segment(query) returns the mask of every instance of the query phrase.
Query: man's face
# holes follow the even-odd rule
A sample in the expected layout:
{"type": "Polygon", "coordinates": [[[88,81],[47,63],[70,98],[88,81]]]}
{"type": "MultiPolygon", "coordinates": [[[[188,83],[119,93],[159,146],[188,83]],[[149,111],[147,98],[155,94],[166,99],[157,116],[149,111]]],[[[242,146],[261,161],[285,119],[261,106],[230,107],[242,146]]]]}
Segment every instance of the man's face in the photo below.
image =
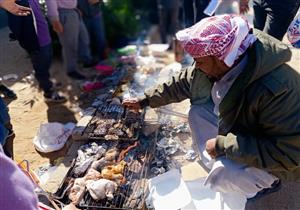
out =
{"type": "Polygon", "coordinates": [[[230,69],[224,62],[220,60],[216,57],[212,56],[205,56],[207,57],[195,58],[194,59],[196,63],[196,69],[198,69],[205,73],[209,79],[213,81],[217,81],[221,79],[230,69]]]}

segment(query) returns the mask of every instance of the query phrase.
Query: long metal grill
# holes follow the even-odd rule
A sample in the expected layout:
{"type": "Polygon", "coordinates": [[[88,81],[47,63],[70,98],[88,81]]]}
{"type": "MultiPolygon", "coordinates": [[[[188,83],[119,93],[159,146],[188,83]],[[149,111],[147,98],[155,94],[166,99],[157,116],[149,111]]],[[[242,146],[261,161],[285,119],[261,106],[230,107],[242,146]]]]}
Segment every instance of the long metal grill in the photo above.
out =
{"type": "MultiPolygon", "coordinates": [[[[114,194],[114,198],[111,200],[105,199],[98,201],[93,200],[89,193],[85,187],[85,192],[83,197],[77,206],[81,209],[142,209],[143,207],[147,191],[147,182],[146,178],[148,174],[148,169],[149,169],[151,160],[155,150],[156,136],[148,137],[141,136],[139,140],[139,145],[134,148],[127,153],[124,157],[124,159],[127,163],[127,165],[123,173],[123,174],[126,179],[126,183],[118,186],[117,190],[114,194]]],[[[73,178],[72,174],[75,166],[74,162],[73,165],[70,169],[64,180],[61,187],[58,191],[56,197],[64,204],[70,203],[68,196],[68,192],[69,180],[73,178]]],[[[123,144],[127,147],[133,143],[128,144],[124,142],[120,142],[116,145],[115,142],[111,142],[103,141],[112,147],[118,147],[122,148],[123,144]]]]}
{"type": "MultiPolygon", "coordinates": [[[[144,204],[147,187],[147,182],[145,178],[148,172],[148,164],[150,161],[150,154],[148,150],[145,155],[145,159],[143,162],[140,170],[135,166],[134,162],[127,167],[124,174],[127,178],[127,182],[125,186],[120,186],[115,195],[114,199],[111,201],[106,200],[100,201],[94,201],[90,195],[87,192],[79,204],[79,208],[90,209],[142,209],[144,204]],[[135,173],[135,171],[140,171],[140,173],[135,173]]],[[[138,160],[141,161],[143,160],[138,160]]]]}

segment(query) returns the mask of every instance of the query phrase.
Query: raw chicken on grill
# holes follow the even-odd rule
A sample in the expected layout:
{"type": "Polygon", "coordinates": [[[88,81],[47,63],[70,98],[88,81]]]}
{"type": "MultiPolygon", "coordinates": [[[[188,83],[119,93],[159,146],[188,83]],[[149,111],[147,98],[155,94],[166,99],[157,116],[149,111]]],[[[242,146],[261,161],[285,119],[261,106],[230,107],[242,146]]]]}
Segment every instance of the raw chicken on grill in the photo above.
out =
{"type": "Polygon", "coordinates": [[[96,170],[92,168],[90,168],[87,172],[85,176],[83,177],[86,181],[89,180],[97,180],[102,178],[101,173],[96,170]]]}
{"type": "Polygon", "coordinates": [[[84,178],[77,178],[74,180],[74,184],[72,188],[70,189],[69,198],[75,205],[79,203],[83,196],[85,191],[86,181],[84,178]]]}
{"type": "Polygon", "coordinates": [[[113,163],[112,161],[108,161],[104,158],[106,157],[104,157],[99,160],[94,161],[91,166],[91,168],[92,168],[98,171],[101,171],[102,168],[108,165],[114,164],[113,163]]]}
{"type": "Polygon", "coordinates": [[[105,158],[105,160],[110,161],[115,161],[117,156],[118,156],[119,152],[117,148],[114,148],[110,149],[106,152],[104,156],[105,158]]]}
{"type": "Polygon", "coordinates": [[[105,179],[100,179],[96,181],[92,181],[87,184],[87,188],[92,198],[97,201],[100,200],[107,198],[109,200],[113,199],[113,195],[115,191],[116,191],[118,186],[115,182],[105,179]]]}

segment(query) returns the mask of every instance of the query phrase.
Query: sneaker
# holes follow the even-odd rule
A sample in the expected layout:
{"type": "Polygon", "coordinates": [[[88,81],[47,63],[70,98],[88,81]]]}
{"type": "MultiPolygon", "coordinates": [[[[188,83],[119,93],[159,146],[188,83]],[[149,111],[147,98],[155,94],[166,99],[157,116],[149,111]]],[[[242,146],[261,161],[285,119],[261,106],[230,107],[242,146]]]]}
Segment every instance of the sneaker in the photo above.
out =
{"type": "Polygon", "coordinates": [[[46,93],[44,94],[45,102],[54,103],[63,103],[67,101],[67,99],[63,96],[59,95],[57,91],[56,93],[55,91],[51,93],[46,93]]]}
{"type": "Polygon", "coordinates": [[[250,198],[249,198],[246,200],[252,202],[257,200],[257,199],[261,198],[266,195],[279,191],[281,188],[281,180],[279,179],[275,181],[274,182],[271,186],[270,188],[266,188],[261,190],[262,191],[257,192],[257,193],[254,197],[250,198]]]}
{"type": "Polygon", "coordinates": [[[86,79],[86,77],[78,72],[76,71],[71,71],[73,72],[68,72],[67,75],[71,78],[77,80],[82,80],[86,79]]]}

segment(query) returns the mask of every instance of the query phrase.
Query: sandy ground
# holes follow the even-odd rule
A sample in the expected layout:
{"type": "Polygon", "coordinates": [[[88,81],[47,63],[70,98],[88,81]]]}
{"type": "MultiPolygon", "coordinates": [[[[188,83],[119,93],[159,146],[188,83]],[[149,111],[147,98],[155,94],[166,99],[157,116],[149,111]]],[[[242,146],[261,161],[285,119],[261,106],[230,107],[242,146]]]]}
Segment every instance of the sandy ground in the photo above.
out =
{"type": "MultiPolygon", "coordinates": [[[[32,67],[29,59],[27,55],[19,46],[17,42],[9,42],[8,37],[8,29],[4,28],[0,30],[0,76],[13,73],[18,75],[17,81],[4,81],[4,83],[13,89],[18,94],[18,99],[9,103],[10,114],[16,135],[14,145],[16,159],[25,159],[30,162],[30,166],[33,170],[46,163],[52,162],[56,159],[63,156],[66,152],[66,148],[58,152],[46,155],[39,154],[34,147],[32,141],[40,125],[47,122],[59,122],[63,123],[70,122],[75,122],[79,119],[78,110],[79,106],[83,107],[86,105],[78,102],[83,100],[88,95],[82,94],[79,88],[80,84],[69,80],[66,76],[59,59],[54,60],[51,70],[52,74],[58,83],[63,85],[62,91],[70,99],[67,103],[59,105],[48,105],[44,102],[42,94],[38,89],[37,84],[32,75],[32,67]]],[[[300,183],[286,183],[281,191],[265,198],[254,204],[249,204],[246,209],[300,209],[300,201],[298,198],[300,194],[300,183]]],[[[293,50],[293,58],[290,64],[300,71],[300,51],[293,50]]],[[[86,70],[85,74],[91,74],[90,70],[86,70]]]]}

